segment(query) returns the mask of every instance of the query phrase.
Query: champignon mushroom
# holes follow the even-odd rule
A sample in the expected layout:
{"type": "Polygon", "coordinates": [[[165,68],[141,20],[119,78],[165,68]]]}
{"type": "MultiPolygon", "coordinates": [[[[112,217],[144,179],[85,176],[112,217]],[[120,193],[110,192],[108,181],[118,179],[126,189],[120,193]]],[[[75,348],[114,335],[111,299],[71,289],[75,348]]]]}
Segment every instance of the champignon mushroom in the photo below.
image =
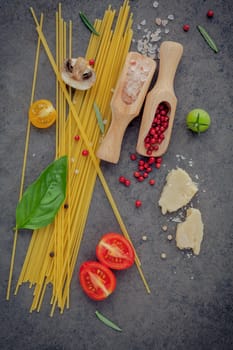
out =
{"type": "Polygon", "coordinates": [[[96,75],[94,69],[91,67],[86,59],[82,57],[78,57],[77,59],[73,58],[66,59],[64,62],[61,73],[62,78],[65,83],[70,86],[76,89],[81,90],[86,90],[90,88],[95,83],[96,79],[96,75]]]}

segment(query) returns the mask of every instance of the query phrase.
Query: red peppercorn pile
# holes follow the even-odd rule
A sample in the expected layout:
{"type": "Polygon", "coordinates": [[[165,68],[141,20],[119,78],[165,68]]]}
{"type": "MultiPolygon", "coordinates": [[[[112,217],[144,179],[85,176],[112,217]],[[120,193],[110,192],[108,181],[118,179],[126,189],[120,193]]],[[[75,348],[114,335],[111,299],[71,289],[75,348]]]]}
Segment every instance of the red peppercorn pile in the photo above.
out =
{"type": "Polygon", "coordinates": [[[168,127],[169,123],[169,109],[168,105],[164,102],[160,103],[156,110],[152,124],[150,129],[149,130],[147,135],[144,140],[144,145],[147,151],[146,152],[147,155],[152,155],[153,151],[157,151],[159,149],[159,145],[162,143],[165,138],[165,134],[164,133],[168,127]]]}

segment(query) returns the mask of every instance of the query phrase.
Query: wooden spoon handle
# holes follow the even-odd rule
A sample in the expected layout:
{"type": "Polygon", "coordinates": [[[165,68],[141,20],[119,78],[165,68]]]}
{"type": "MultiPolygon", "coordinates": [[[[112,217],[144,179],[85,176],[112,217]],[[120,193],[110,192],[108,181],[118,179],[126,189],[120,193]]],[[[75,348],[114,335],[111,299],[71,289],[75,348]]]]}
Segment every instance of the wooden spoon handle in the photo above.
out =
{"type": "MultiPolygon", "coordinates": [[[[123,137],[128,124],[128,122],[124,123],[125,122],[118,122],[118,119],[114,119],[114,116],[111,124],[106,135],[100,145],[96,153],[97,157],[101,159],[115,164],[119,161],[123,137]]],[[[123,115],[122,118],[124,117],[123,115]]]]}
{"type": "Polygon", "coordinates": [[[176,72],[179,63],[182,56],[183,51],[183,47],[180,43],[170,41],[166,41],[161,44],[160,49],[160,64],[158,78],[156,84],[156,89],[157,89],[159,85],[159,88],[170,89],[173,91],[173,85],[176,72]]]}

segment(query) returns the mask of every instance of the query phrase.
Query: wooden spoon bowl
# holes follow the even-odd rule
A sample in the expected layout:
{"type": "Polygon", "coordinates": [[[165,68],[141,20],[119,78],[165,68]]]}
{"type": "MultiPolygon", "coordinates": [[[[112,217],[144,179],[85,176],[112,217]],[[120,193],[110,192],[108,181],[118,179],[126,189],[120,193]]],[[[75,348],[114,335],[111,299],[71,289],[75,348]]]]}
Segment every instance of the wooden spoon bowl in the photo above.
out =
{"type": "Polygon", "coordinates": [[[134,118],[138,116],[140,112],[156,68],[156,64],[154,60],[136,52],[129,52],[126,59],[123,69],[117,83],[111,102],[112,118],[110,126],[96,154],[101,159],[113,163],[117,163],[119,160],[122,142],[125,131],[128,125],[134,118]]]}

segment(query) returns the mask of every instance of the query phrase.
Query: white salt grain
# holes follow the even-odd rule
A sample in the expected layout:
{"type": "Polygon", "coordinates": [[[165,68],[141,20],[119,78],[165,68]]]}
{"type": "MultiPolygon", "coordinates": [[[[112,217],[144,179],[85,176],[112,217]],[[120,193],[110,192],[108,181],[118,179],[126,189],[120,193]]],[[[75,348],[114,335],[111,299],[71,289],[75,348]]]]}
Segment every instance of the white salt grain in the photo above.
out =
{"type": "Polygon", "coordinates": [[[175,15],[171,14],[169,15],[168,16],[169,21],[170,20],[174,20],[174,16],[175,15]]]}
{"type": "Polygon", "coordinates": [[[168,20],[165,20],[165,19],[161,21],[162,26],[166,26],[168,24],[168,20]]]}

